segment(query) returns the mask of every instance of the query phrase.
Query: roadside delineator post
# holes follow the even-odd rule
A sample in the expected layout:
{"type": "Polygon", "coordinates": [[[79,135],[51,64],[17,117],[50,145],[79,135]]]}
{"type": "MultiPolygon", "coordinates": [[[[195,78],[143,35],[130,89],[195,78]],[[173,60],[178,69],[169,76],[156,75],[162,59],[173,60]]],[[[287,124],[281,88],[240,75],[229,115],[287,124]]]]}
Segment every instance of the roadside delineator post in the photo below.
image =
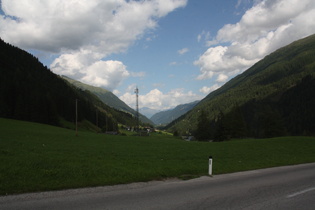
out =
{"type": "Polygon", "coordinates": [[[212,156],[209,156],[209,176],[212,176],[212,167],[213,163],[212,156]]]}

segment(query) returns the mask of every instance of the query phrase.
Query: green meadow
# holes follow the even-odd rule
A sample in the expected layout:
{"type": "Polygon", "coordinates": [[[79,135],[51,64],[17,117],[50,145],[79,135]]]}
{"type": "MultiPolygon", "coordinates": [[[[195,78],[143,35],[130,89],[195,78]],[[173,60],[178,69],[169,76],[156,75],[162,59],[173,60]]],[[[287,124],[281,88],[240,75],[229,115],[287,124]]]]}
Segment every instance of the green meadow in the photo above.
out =
{"type": "Polygon", "coordinates": [[[208,156],[213,156],[213,175],[232,172],[287,165],[315,162],[315,137],[286,137],[266,139],[255,139],[233,140],[226,142],[189,142],[164,134],[155,133],[148,137],[121,135],[116,136],[100,134],[84,131],[79,131],[79,135],[75,137],[75,131],[67,129],[34,123],[11,120],[0,118],[0,195],[63,189],[110,185],[155,180],[161,180],[171,177],[175,177],[183,179],[207,175],[208,171],[208,156]]]}

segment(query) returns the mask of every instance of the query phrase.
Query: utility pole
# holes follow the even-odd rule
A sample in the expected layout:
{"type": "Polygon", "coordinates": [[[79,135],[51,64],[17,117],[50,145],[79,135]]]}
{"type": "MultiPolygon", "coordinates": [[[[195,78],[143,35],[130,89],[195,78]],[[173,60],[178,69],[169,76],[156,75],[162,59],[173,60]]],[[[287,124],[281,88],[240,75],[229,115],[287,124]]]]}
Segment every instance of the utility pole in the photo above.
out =
{"type": "Polygon", "coordinates": [[[77,123],[78,119],[78,112],[77,105],[78,99],[76,99],[75,102],[75,110],[76,118],[75,116],[76,126],[76,136],[78,136],[78,121],[77,123]]]}
{"type": "Polygon", "coordinates": [[[96,125],[98,128],[98,110],[96,108],[96,125]]]}
{"type": "Polygon", "coordinates": [[[138,96],[139,90],[137,86],[135,90],[136,96],[136,124],[137,122],[136,129],[138,133],[139,131],[139,111],[138,96]]]}
{"type": "Polygon", "coordinates": [[[108,131],[108,116],[106,114],[106,134],[108,131]]]}

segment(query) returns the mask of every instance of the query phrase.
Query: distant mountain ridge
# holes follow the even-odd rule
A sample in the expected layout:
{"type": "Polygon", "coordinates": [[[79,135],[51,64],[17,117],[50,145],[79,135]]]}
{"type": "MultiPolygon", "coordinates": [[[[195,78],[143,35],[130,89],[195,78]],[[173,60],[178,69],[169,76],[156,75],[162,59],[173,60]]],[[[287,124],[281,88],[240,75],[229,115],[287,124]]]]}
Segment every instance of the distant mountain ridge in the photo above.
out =
{"type": "Polygon", "coordinates": [[[139,110],[140,114],[141,113],[150,119],[153,115],[161,111],[159,110],[153,109],[146,107],[140,107],[139,110]]]}
{"type": "MultiPolygon", "coordinates": [[[[103,88],[92,86],[70,78],[66,76],[62,76],[63,80],[64,79],[75,86],[81,89],[90,91],[92,93],[98,97],[102,102],[111,107],[115,109],[129,113],[135,116],[136,111],[128,106],[128,105],[121,100],[114,94],[110,91],[107,90],[103,88]]],[[[144,123],[148,123],[153,125],[154,123],[145,116],[141,114],[139,116],[140,120],[144,123]]]]}
{"type": "Polygon", "coordinates": [[[164,111],[159,112],[153,115],[150,119],[157,125],[166,125],[176,119],[185,114],[198,104],[199,101],[195,101],[193,102],[179,105],[172,109],[164,111]]]}
{"type": "Polygon", "coordinates": [[[315,135],[315,66],[315,34],[303,39],[294,42],[289,45],[277,50],[266,57],[241,74],[232,79],[220,88],[206,96],[202,101],[189,112],[167,126],[169,131],[184,135],[188,134],[198,136],[201,132],[202,120],[208,124],[207,129],[208,130],[202,138],[209,139],[223,139],[245,137],[269,137],[287,135],[315,135]]]}

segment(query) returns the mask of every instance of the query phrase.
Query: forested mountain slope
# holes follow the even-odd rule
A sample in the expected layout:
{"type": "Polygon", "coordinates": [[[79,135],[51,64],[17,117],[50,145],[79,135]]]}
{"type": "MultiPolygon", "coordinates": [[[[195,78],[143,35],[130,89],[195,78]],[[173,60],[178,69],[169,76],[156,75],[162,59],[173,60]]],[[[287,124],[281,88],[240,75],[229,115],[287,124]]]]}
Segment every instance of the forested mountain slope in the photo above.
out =
{"type": "Polygon", "coordinates": [[[314,111],[315,103],[314,79],[315,75],[315,34],[282,48],[267,56],[243,73],[232,79],[219,89],[211,93],[205,98],[190,112],[168,126],[170,130],[181,134],[192,133],[197,136],[204,132],[200,129],[201,122],[208,122],[207,130],[202,138],[221,139],[225,139],[237,137],[266,137],[286,135],[315,135],[315,115],[314,111]],[[200,113],[207,117],[202,119],[200,113]]]}
{"type": "MultiPolygon", "coordinates": [[[[136,111],[131,108],[125,103],[122,101],[115,95],[112,92],[102,88],[89,85],[83,83],[72,79],[68,77],[64,76],[61,77],[66,80],[72,84],[80,89],[85,90],[87,90],[97,96],[102,102],[111,107],[120,111],[126,112],[134,116],[136,115],[136,111]]],[[[153,125],[154,123],[146,117],[141,114],[139,114],[139,118],[141,122],[146,123],[152,124],[153,125]]]]}
{"type": "Polygon", "coordinates": [[[84,91],[74,87],[60,77],[51,72],[48,68],[44,66],[33,56],[25,51],[6,43],[0,39],[0,117],[50,124],[60,126],[62,122],[66,121],[71,122],[75,122],[75,101],[78,100],[78,121],[86,120],[97,125],[101,128],[108,124],[107,129],[114,129],[118,122],[125,124],[136,124],[134,118],[129,114],[122,112],[118,112],[101,102],[98,98],[87,91],[84,91]]]}

